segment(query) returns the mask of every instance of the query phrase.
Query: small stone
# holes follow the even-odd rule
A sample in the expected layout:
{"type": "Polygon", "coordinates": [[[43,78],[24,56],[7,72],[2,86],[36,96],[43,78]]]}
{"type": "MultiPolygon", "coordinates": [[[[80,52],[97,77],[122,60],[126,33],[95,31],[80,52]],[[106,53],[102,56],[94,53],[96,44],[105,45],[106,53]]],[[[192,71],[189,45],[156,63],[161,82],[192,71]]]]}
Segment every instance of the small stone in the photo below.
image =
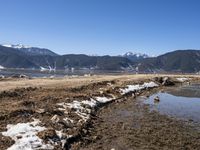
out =
{"type": "Polygon", "coordinates": [[[21,139],[22,137],[20,134],[18,137],[17,135],[17,139],[21,139]]]}
{"type": "Polygon", "coordinates": [[[160,100],[158,96],[157,95],[154,99],[154,102],[159,102],[160,100]]]}

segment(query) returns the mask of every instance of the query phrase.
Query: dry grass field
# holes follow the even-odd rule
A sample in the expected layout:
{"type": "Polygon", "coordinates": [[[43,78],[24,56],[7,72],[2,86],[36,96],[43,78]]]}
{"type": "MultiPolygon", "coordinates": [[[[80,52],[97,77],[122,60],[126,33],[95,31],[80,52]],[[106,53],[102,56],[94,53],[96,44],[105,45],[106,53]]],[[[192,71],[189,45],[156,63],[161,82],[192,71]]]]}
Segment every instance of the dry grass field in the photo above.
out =
{"type": "MultiPolygon", "coordinates": [[[[129,85],[149,85],[155,82],[158,86],[156,89],[162,87],[159,82],[155,81],[155,77],[163,77],[168,76],[171,80],[175,80],[178,78],[185,78],[196,81],[200,79],[195,75],[150,75],[140,74],[138,75],[99,75],[84,77],[84,76],[57,78],[44,78],[22,79],[11,78],[1,79],[0,84],[0,149],[4,150],[13,145],[18,148],[29,144],[34,149],[35,146],[41,149],[69,149],[106,149],[110,148],[108,143],[113,140],[113,136],[121,136],[122,140],[127,140],[127,146],[135,147],[129,143],[133,143],[132,139],[138,137],[142,138],[137,140],[137,142],[141,140],[141,144],[147,144],[149,141],[142,140],[144,136],[149,134],[146,129],[145,125],[152,124],[152,130],[157,131],[156,124],[165,125],[173,125],[173,127],[168,129],[168,131],[165,130],[164,126],[160,128],[158,134],[165,134],[168,132],[174,136],[178,136],[179,140],[171,140],[167,143],[163,141],[170,137],[167,135],[161,140],[158,141],[161,143],[165,143],[168,149],[170,144],[181,147],[179,143],[181,138],[185,143],[189,137],[190,141],[189,146],[193,147],[198,146],[198,135],[195,130],[186,127],[178,122],[171,119],[165,116],[161,116],[157,113],[150,114],[147,108],[138,108],[138,106],[132,99],[141,94],[144,94],[147,89],[149,95],[153,89],[151,88],[141,87],[145,90],[132,91],[132,93],[123,94],[119,91],[125,88],[129,85]],[[112,112],[117,109],[128,105],[133,102],[134,110],[138,113],[137,111],[144,110],[142,113],[146,115],[141,123],[144,128],[136,136],[131,132],[136,130],[128,130],[122,133],[120,121],[112,126],[106,121],[105,123],[101,121],[101,118],[106,118],[107,114],[112,116],[112,112]],[[29,128],[33,128],[35,124],[34,119],[38,119],[37,126],[35,126],[42,130],[33,134],[31,130],[30,133],[38,140],[43,140],[39,144],[35,141],[31,143],[29,137],[30,136],[22,133],[28,133],[28,131],[17,134],[15,130],[15,136],[5,136],[5,133],[8,129],[8,127],[28,126],[29,128]],[[102,144],[102,140],[106,140],[104,145],[102,144]],[[175,127],[177,132],[173,132],[175,127]],[[24,139],[29,139],[29,141],[24,141],[24,139]],[[127,132],[131,133],[129,137],[127,132]],[[113,133],[109,133],[109,131],[113,131],[113,133]],[[105,133],[105,137],[101,135],[105,133]],[[156,116],[158,119],[154,120],[156,116]],[[105,109],[99,109],[105,107],[105,109]],[[182,130],[186,128],[187,130],[182,130]]],[[[150,140],[153,136],[155,141],[159,136],[152,134],[152,136],[149,136],[150,140]]],[[[161,147],[152,143],[151,147],[156,149],[161,147]]],[[[135,121],[140,122],[141,118],[136,115],[135,117],[135,121]]],[[[137,148],[145,149],[145,147],[139,147],[138,143],[137,143],[135,143],[137,148]]]]}

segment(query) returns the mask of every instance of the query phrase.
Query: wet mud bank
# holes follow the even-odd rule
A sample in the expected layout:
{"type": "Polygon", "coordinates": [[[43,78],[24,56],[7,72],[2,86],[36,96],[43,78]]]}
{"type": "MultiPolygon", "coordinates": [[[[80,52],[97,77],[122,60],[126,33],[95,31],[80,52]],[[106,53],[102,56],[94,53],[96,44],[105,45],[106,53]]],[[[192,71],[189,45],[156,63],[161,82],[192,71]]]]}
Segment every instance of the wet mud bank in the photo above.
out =
{"type": "MultiPolygon", "coordinates": [[[[187,130],[178,122],[165,117],[155,112],[149,112],[148,106],[139,104],[134,98],[140,95],[150,95],[155,90],[164,86],[185,82],[190,79],[161,77],[157,78],[136,79],[120,80],[112,80],[97,82],[73,88],[68,87],[44,88],[22,88],[9,91],[0,92],[0,149],[58,149],[110,149],[108,148],[123,149],[134,148],[134,143],[136,144],[136,148],[146,148],[141,146],[153,146],[147,144],[155,143],[162,144],[166,139],[169,143],[173,140],[160,136],[169,132],[169,136],[178,132],[185,134],[190,139],[197,138],[192,129],[187,126],[187,130]],[[162,130],[170,124],[171,128],[162,130]],[[161,143],[157,142],[159,135],[161,143]],[[155,138],[150,138],[154,134],[155,138]],[[113,143],[117,147],[112,147],[113,143]],[[158,131],[155,129],[161,129],[158,131]],[[189,130],[191,134],[188,134],[189,130]],[[195,138],[191,138],[191,135],[195,138]],[[133,145],[129,145],[131,142],[133,145]]],[[[200,143],[197,139],[194,143],[190,140],[193,144],[200,143]]],[[[181,137],[177,137],[181,139],[177,142],[182,142],[181,137]]]]}
{"type": "MultiPolygon", "coordinates": [[[[113,104],[100,109],[97,113],[97,117],[91,120],[91,125],[88,130],[88,134],[84,136],[79,144],[79,149],[85,150],[102,149],[123,150],[152,149],[178,149],[176,150],[185,149],[200,149],[200,124],[193,123],[193,121],[187,120],[187,121],[178,119],[170,116],[161,114],[157,111],[152,111],[149,106],[149,104],[145,104],[137,98],[130,96],[125,100],[124,100],[119,103],[111,103],[113,104]]],[[[145,90],[138,95],[139,96],[147,98],[153,94],[157,93],[159,91],[163,91],[167,88],[164,86],[159,86],[161,87],[145,90]]],[[[192,81],[189,83],[181,80],[182,82],[177,82],[173,85],[175,89],[183,84],[190,84],[193,82],[200,82],[197,80],[192,81]]]]}

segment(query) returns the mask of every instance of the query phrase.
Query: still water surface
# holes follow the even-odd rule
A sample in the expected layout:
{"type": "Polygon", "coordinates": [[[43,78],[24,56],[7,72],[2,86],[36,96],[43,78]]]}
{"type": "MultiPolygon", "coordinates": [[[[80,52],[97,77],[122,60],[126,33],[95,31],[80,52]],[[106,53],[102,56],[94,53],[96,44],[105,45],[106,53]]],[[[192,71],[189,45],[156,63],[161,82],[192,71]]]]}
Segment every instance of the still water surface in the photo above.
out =
{"type": "Polygon", "coordinates": [[[148,98],[142,98],[144,103],[150,105],[151,110],[155,110],[160,112],[162,114],[166,114],[171,116],[174,117],[186,120],[190,120],[196,122],[200,122],[200,84],[194,84],[190,85],[185,85],[180,87],[170,88],[164,91],[154,94],[148,98]],[[160,101],[158,102],[157,102],[153,99],[156,97],[158,96],[160,101]]]}

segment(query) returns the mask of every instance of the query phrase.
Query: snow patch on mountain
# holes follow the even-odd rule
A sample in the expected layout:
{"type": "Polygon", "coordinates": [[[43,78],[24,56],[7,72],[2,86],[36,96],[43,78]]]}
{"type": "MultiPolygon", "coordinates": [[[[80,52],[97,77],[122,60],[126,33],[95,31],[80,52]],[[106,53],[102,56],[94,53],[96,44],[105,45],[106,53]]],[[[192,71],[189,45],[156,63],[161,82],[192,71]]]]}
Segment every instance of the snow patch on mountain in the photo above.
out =
{"type": "Polygon", "coordinates": [[[0,64],[0,69],[5,69],[5,67],[1,65],[0,64]]]}
{"type": "Polygon", "coordinates": [[[122,56],[127,57],[132,57],[143,58],[147,58],[150,57],[146,54],[139,53],[135,52],[128,52],[126,53],[122,56]]]}
{"type": "Polygon", "coordinates": [[[45,48],[32,47],[23,45],[21,44],[2,44],[2,46],[10,48],[13,48],[21,51],[28,55],[44,55],[57,56],[57,54],[50,50],[45,48]]]}
{"type": "Polygon", "coordinates": [[[31,47],[20,44],[15,44],[17,45],[13,44],[4,44],[1,46],[12,48],[18,49],[25,48],[31,48],[31,47]]]}

